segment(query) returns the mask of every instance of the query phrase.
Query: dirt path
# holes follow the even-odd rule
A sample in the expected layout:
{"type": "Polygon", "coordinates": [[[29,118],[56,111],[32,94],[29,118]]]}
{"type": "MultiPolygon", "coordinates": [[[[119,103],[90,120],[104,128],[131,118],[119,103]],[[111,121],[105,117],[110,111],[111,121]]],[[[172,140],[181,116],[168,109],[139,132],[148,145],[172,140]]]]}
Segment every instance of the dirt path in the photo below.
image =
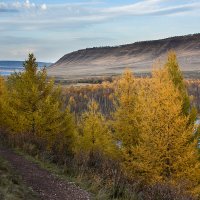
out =
{"type": "Polygon", "coordinates": [[[73,183],[68,183],[55,177],[51,173],[46,170],[40,168],[38,165],[31,162],[27,160],[23,157],[16,154],[10,150],[2,148],[0,148],[0,155],[10,162],[11,166],[16,170],[18,174],[22,176],[22,178],[26,185],[32,188],[34,192],[38,193],[39,196],[41,200],[89,200],[90,198],[88,193],[74,185],[73,183]]]}

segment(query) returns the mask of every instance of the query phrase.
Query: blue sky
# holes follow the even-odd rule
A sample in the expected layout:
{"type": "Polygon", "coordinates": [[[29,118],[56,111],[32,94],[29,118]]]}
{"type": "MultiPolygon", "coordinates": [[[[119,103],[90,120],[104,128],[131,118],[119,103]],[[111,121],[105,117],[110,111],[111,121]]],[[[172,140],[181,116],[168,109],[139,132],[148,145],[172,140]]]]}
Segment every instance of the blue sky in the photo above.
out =
{"type": "Polygon", "coordinates": [[[196,33],[200,33],[200,0],[64,0],[28,0],[0,0],[0,60],[24,60],[29,52],[33,52],[39,61],[47,61],[54,62],[65,54],[78,49],[100,46],[112,46],[129,43],[137,41],[158,39],[172,36],[196,33]]]}

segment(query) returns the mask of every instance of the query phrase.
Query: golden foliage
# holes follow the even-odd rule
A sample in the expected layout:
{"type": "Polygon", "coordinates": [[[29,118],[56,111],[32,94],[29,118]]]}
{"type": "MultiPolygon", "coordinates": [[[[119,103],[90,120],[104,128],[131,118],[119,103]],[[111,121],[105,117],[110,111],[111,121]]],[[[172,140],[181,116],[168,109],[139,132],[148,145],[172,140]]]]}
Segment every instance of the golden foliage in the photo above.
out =
{"type": "MultiPolygon", "coordinates": [[[[186,192],[190,192],[196,195],[200,194],[200,170],[199,155],[197,147],[197,137],[194,133],[194,122],[196,118],[196,110],[190,108],[190,102],[175,53],[170,51],[167,62],[163,69],[155,70],[152,73],[152,78],[135,78],[130,70],[126,70],[122,76],[111,83],[105,81],[102,85],[98,84],[85,87],[73,87],[67,88],[65,92],[61,93],[61,89],[55,87],[53,81],[49,80],[45,70],[38,71],[36,61],[33,55],[29,55],[29,59],[24,64],[25,71],[11,75],[5,85],[4,81],[0,76],[0,126],[6,126],[11,137],[22,143],[28,143],[36,145],[39,150],[48,150],[56,156],[61,156],[65,159],[68,153],[74,150],[77,157],[85,156],[86,162],[92,158],[95,164],[96,154],[101,158],[97,161],[101,163],[104,158],[114,161],[117,167],[120,160],[120,176],[126,174],[129,179],[154,185],[155,183],[180,186],[183,184],[186,192]],[[82,113],[76,124],[74,118],[69,109],[75,113],[82,113]],[[96,100],[102,105],[101,110],[96,100]],[[66,103],[63,97],[64,93],[66,96],[66,103]],[[112,116],[109,115],[112,110],[112,116]],[[91,103],[87,106],[88,101],[91,103]]],[[[118,168],[111,167],[111,171],[116,175],[118,168]]]]}
{"type": "Polygon", "coordinates": [[[183,101],[182,108],[184,114],[188,115],[190,110],[190,100],[187,91],[186,86],[184,82],[182,73],[179,66],[176,54],[174,51],[169,51],[167,61],[165,65],[165,69],[168,71],[170,79],[171,79],[174,85],[179,91],[181,95],[180,97],[182,100],[183,101]]]}
{"type": "Polygon", "coordinates": [[[77,139],[78,140],[77,149],[78,152],[82,151],[83,152],[89,156],[90,155],[95,153],[99,153],[106,156],[115,156],[116,154],[116,146],[112,138],[112,136],[105,118],[103,116],[98,110],[98,105],[95,101],[91,101],[88,112],[85,112],[82,116],[80,128],[80,133],[77,139]]]}
{"type": "Polygon", "coordinates": [[[114,114],[114,119],[113,128],[114,126],[116,140],[121,142],[123,146],[127,146],[136,144],[138,139],[138,133],[136,125],[135,110],[136,92],[137,94],[136,84],[135,79],[131,72],[132,71],[126,70],[120,79],[117,81],[115,90],[115,94],[117,98],[116,107],[116,111],[114,114]]]}
{"type": "Polygon", "coordinates": [[[52,80],[48,80],[45,68],[39,72],[37,68],[36,58],[31,53],[28,60],[24,64],[25,72],[15,73],[9,77],[7,82],[8,88],[8,92],[5,100],[6,102],[6,114],[7,118],[6,122],[9,132],[15,135],[19,142],[23,142],[22,138],[24,138],[25,142],[32,141],[41,148],[45,148],[48,150],[62,150],[67,149],[67,147],[71,146],[71,141],[73,137],[74,128],[73,119],[69,111],[64,111],[61,93],[61,91],[59,88],[55,88],[52,80]]]}
{"type": "Polygon", "coordinates": [[[4,98],[6,91],[4,78],[0,76],[0,128],[3,128],[5,121],[4,122],[5,117],[4,112],[4,98]]]}
{"type": "Polygon", "coordinates": [[[187,189],[197,194],[200,190],[199,186],[200,174],[200,165],[198,159],[197,141],[193,134],[193,125],[188,126],[188,117],[182,113],[182,103],[179,90],[177,90],[170,78],[168,73],[164,68],[164,70],[153,71],[153,76],[150,82],[145,82],[138,92],[135,107],[134,118],[137,117],[137,121],[136,124],[139,137],[138,145],[132,144],[132,148],[124,146],[122,146],[122,150],[124,157],[123,165],[128,174],[135,178],[142,180],[148,183],[164,182],[168,182],[176,184],[183,182],[187,182],[187,189]]]}

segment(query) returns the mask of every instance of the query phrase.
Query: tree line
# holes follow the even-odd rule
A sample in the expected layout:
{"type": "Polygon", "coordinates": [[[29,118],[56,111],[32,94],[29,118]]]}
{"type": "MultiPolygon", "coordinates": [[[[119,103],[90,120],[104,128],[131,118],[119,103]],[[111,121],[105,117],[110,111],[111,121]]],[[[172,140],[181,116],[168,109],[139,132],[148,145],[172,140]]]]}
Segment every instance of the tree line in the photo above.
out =
{"type": "MultiPolygon", "coordinates": [[[[164,186],[168,189],[168,195],[179,195],[170,188],[180,188],[176,191],[181,191],[181,195],[188,195],[186,199],[199,197],[200,191],[200,167],[198,146],[198,130],[194,133],[194,125],[197,115],[196,108],[192,107],[185,83],[174,52],[169,52],[167,62],[162,68],[153,70],[151,78],[135,78],[132,72],[127,70],[111,83],[104,83],[101,87],[107,90],[107,100],[100,98],[106,92],[99,88],[99,97],[87,96],[85,91],[78,91],[77,95],[85,98],[88,103],[87,109],[79,108],[78,99],[70,95],[71,88],[64,91],[61,87],[54,85],[54,81],[48,78],[45,68],[39,71],[34,55],[30,54],[28,58],[24,63],[24,71],[10,75],[7,80],[0,78],[0,120],[1,140],[13,147],[18,147],[27,152],[37,155],[46,153],[54,162],[72,166],[78,170],[86,173],[93,172],[93,177],[100,176],[106,186],[113,185],[114,189],[111,193],[112,198],[123,196],[128,187],[138,192],[143,188],[152,188],[164,186]],[[97,102],[98,97],[106,106],[102,110],[97,102]],[[111,107],[109,115],[105,114],[105,109],[107,105],[111,107]],[[78,118],[75,113],[76,109],[81,111],[78,118]],[[66,101],[66,92],[69,96],[66,101]]],[[[146,194],[145,199],[157,199],[152,195],[146,194]]]]}
{"type": "MultiPolygon", "coordinates": [[[[114,112],[115,108],[114,102],[115,94],[115,87],[116,79],[118,78],[114,78],[109,81],[104,81],[100,84],[76,85],[61,85],[62,91],[63,96],[66,97],[64,101],[65,105],[70,105],[70,111],[75,114],[76,117],[78,117],[84,112],[88,110],[88,102],[92,99],[96,101],[99,105],[99,109],[104,115],[109,117],[112,112],[114,112]]],[[[198,112],[200,111],[200,81],[198,80],[188,79],[190,80],[184,80],[184,85],[185,85],[188,92],[189,101],[191,106],[195,107],[198,112]]],[[[144,78],[139,77],[135,77],[135,80],[139,82],[143,80],[144,78]]]]}

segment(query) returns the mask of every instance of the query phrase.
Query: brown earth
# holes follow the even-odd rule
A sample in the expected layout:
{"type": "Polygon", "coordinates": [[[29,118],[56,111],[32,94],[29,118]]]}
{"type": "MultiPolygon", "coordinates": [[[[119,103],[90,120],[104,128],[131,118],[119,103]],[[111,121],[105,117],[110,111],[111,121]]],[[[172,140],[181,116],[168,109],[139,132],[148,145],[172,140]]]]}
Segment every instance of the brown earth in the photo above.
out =
{"type": "Polygon", "coordinates": [[[56,177],[46,170],[39,167],[38,165],[27,160],[22,156],[18,155],[10,150],[5,148],[0,148],[0,156],[1,156],[9,162],[14,170],[21,176],[25,184],[29,187],[31,187],[34,192],[38,194],[39,198],[42,200],[88,200],[90,199],[90,195],[86,192],[80,188],[78,187],[73,183],[67,182],[56,177]]]}

